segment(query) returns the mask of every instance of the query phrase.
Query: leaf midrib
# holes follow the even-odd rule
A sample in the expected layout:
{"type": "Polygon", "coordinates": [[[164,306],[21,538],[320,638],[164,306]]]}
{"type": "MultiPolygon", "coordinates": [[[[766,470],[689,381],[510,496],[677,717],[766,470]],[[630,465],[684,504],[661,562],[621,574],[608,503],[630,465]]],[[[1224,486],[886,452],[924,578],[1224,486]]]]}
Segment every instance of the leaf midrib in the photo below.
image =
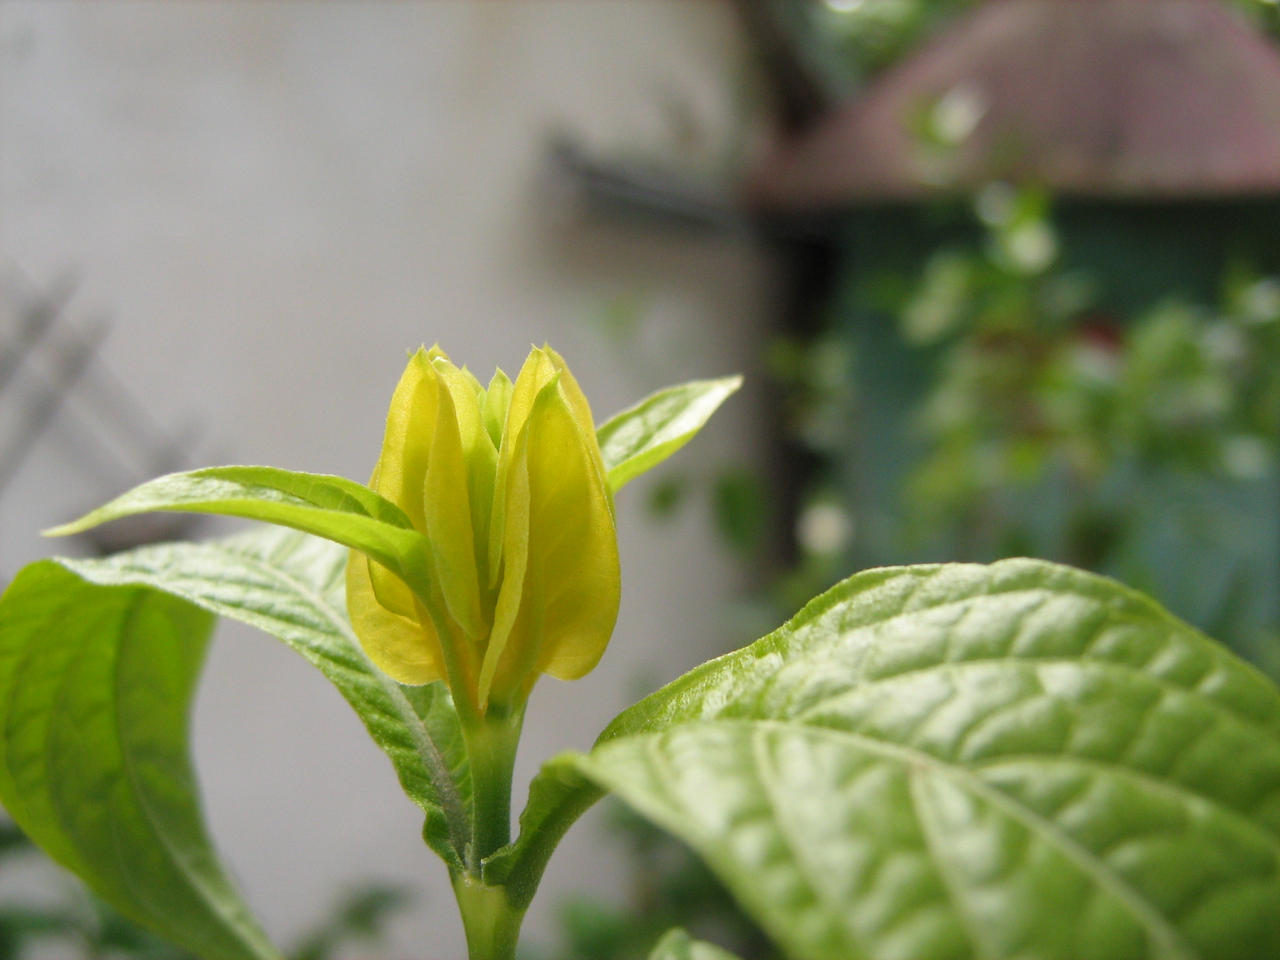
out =
{"type": "MultiPolygon", "coordinates": [[[[202,871],[193,869],[187,857],[175,846],[141,786],[136,770],[133,752],[126,744],[121,714],[122,702],[120,695],[123,646],[118,643],[113,650],[111,674],[114,689],[110,698],[111,733],[121,760],[121,767],[130,788],[129,792],[146,821],[153,838],[165,852],[168,860],[185,878],[192,890],[198,892],[199,898],[214,915],[223,918],[228,927],[243,934],[247,932],[236,913],[210,885],[216,879],[202,875],[202,871]]],[[[120,618],[123,636],[131,636],[130,628],[147,599],[141,588],[135,588],[135,594],[120,618]]],[[[274,958],[280,956],[273,950],[263,954],[257,941],[261,935],[257,929],[250,929],[253,934],[252,949],[259,957],[274,958]]],[[[62,688],[69,686],[69,675],[64,674],[62,688]]],[[[154,914],[157,908],[149,903],[147,908],[154,914]]],[[[129,870],[122,869],[122,876],[129,877],[129,870]]],[[[241,937],[241,942],[248,946],[250,942],[241,937]]],[[[134,888],[133,894],[137,899],[138,891],[134,888]]],[[[113,831],[113,846],[117,836],[113,831]]]]}
{"type": "Polygon", "coordinates": [[[964,884],[952,876],[952,867],[944,854],[937,852],[940,845],[936,820],[937,813],[932,803],[922,789],[923,781],[917,769],[909,767],[906,775],[908,792],[918,823],[926,852],[938,872],[939,878],[961,926],[966,932],[976,954],[983,960],[999,960],[994,948],[982,935],[982,925],[974,921],[964,900],[964,884]]]}
{"type": "Polygon", "coordinates": [[[791,734],[800,733],[848,743],[904,765],[909,771],[913,766],[933,771],[995,807],[1051,843],[1086,875],[1094,877],[1099,886],[1106,888],[1152,936],[1162,950],[1158,956],[1180,960],[1197,960],[1198,956],[1179,931],[1154,909],[1128,881],[1095,855],[1038,813],[1022,806],[1017,800],[987,784],[964,768],[946,763],[920,750],[886,742],[848,731],[778,721],[718,720],[709,723],[742,726],[757,736],[772,730],[791,734]]]}
{"type": "MultiPolygon", "coordinates": [[[[49,720],[42,718],[43,733],[39,747],[38,760],[43,776],[39,787],[47,816],[60,835],[60,853],[70,858],[72,862],[65,865],[83,875],[90,875],[79,850],[62,823],[58,807],[48,786],[52,781],[52,767],[50,756],[49,720]]],[[[22,676],[32,670],[38,659],[39,646],[27,643],[10,673],[11,681],[4,693],[5,713],[3,756],[10,780],[16,787],[19,781],[12,764],[14,735],[12,731],[18,725],[21,715],[6,709],[11,704],[14,693],[21,685],[22,676]]],[[[54,706],[59,707],[64,703],[65,683],[58,682],[54,694],[54,706]]],[[[54,609],[59,614],[74,602],[68,599],[58,602],[54,609]]],[[[42,615],[37,621],[41,626],[51,618],[42,615]]],[[[49,711],[48,717],[57,716],[62,710],[49,711]]],[[[26,810],[31,816],[31,804],[26,803],[26,810]]]]}
{"type": "Polygon", "coordinates": [[[326,596],[281,569],[252,554],[239,553],[220,544],[209,544],[213,551],[223,553],[287,585],[309,601],[349,643],[352,650],[369,668],[369,674],[397,709],[398,714],[413,738],[416,751],[437,794],[437,801],[447,820],[455,848],[461,856],[469,840],[466,814],[444,756],[426,728],[425,724],[399,688],[377,668],[372,665],[346,619],[334,608],[326,596]]]}
{"type": "MultiPolygon", "coordinates": [[[[820,876],[821,871],[814,868],[810,860],[807,846],[799,841],[784,819],[784,808],[774,787],[774,778],[765,775],[775,767],[769,755],[763,738],[755,737],[751,743],[756,779],[769,806],[774,813],[774,821],[785,843],[795,857],[804,867],[805,880],[817,900],[823,903],[828,916],[840,916],[845,913],[844,906],[835,895],[831,884],[812,881],[815,875],[820,876]]],[[[840,926],[841,937],[846,947],[855,950],[860,950],[846,926],[840,926]]],[[[670,765],[664,756],[664,765],[670,774],[670,765]]]]}
{"type": "MultiPolygon", "coordinates": [[[[240,551],[217,541],[191,545],[197,548],[253,569],[271,581],[285,585],[305,600],[346,640],[351,651],[369,667],[368,673],[387,696],[413,740],[415,751],[437,795],[436,802],[445,816],[454,849],[461,854],[469,841],[468,817],[447,764],[422,720],[399,689],[376,668],[372,666],[345,618],[337,611],[326,596],[257,554],[240,551]]],[[[139,585],[166,593],[163,579],[155,569],[135,563],[114,568],[123,578],[138,578],[144,582],[139,585]]],[[[221,616],[220,607],[232,607],[229,603],[212,601],[200,595],[184,596],[180,598],[221,616]]],[[[76,575],[100,585],[103,579],[95,575],[86,576],[76,560],[66,561],[60,558],[59,563],[76,575]]],[[[309,632],[313,629],[304,624],[292,623],[293,627],[309,632]]],[[[283,620],[252,611],[264,619],[283,620]]],[[[303,533],[294,533],[297,537],[308,536],[303,533]]],[[[330,663],[337,662],[326,656],[330,663]]]]}

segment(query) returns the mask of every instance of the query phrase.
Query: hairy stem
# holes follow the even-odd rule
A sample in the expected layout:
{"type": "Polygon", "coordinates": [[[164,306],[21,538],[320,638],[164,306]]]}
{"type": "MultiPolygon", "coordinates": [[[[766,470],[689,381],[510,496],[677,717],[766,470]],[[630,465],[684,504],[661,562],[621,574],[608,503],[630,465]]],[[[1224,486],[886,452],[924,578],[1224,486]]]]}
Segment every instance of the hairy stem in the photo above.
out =
{"type": "Polygon", "coordinates": [[[511,800],[513,768],[523,720],[523,709],[503,713],[492,705],[484,715],[463,716],[462,729],[467,748],[473,792],[473,818],[474,830],[470,855],[467,859],[468,873],[478,877],[483,860],[509,843],[511,838],[511,800]]]}

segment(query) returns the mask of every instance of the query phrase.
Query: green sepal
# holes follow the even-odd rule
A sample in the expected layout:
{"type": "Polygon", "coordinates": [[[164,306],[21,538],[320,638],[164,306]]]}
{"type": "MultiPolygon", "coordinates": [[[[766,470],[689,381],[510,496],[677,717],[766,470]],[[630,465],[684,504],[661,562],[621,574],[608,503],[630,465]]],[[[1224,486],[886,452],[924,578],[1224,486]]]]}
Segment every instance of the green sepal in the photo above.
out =
{"type": "Polygon", "coordinates": [[[482,408],[482,421],[496,451],[501,445],[502,435],[512,394],[513,384],[509,377],[499,368],[495,372],[485,392],[482,408]]]}

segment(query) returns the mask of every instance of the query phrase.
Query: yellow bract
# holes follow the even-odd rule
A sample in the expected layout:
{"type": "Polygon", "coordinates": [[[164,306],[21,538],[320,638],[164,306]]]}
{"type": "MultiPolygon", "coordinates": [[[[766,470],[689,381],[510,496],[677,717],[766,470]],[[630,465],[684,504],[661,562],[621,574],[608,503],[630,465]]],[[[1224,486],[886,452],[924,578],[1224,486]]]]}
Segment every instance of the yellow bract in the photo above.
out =
{"type": "Polygon", "coordinates": [[[348,606],[355,631],[371,660],[396,680],[414,685],[445,678],[456,696],[482,711],[491,703],[522,705],[540,672],[568,680],[584,675],[598,662],[615,624],[620,596],[620,575],[612,501],[588,403],[561,357],[549,348],[533,349],[514,384],[499,370],[486,388],[437,348],[413,354],[392,398],[382,450],[371,481],[373,489],[399,506],[430,543],[432,578],[429,596],[416,595],[389,570],[354,551],[347,567],[348,606]]]}

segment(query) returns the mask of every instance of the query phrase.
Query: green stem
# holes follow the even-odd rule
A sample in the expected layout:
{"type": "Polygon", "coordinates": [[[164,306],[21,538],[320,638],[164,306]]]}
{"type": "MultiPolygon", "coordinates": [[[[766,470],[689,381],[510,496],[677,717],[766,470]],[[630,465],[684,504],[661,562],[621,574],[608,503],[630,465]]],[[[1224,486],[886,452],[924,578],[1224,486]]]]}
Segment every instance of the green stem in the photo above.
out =
{"type": "Polygon", "coordinates": [[[513,906],[506,887],[486,884],[483,879],[483,860],[511,842],[511,793],[513,768],[523,720],[523,707],[506,712],[490,703],[488,712],[480,715],[471,710],[460,711],[463,736],[466,743],[472,788],[473,836],[467,853],[465,869],[451,872],[451,878],[465,930],[470,960],[513,960],[524,908],[513,906]]]}
{"type": "Polygon", "coordinates": [[[472,784],[474,832],[470,854],[467,861],[468,873],[479,877],[482,861],[511,841],[511,797],[513,768],[523,720],[523,708],[504,713],[491,703],[488,713],[478,716],[463,716],[462,732],[466,743],[472,784]]]}
{"type": "Polygon", "coordinates": [[[505,887],[485,885],[468,874],[459,872],[453,874],[451,878],[465,930],[469,960],[514,960],[520,925],[525,910],[514,908],[508,898],[505,887]]]}

